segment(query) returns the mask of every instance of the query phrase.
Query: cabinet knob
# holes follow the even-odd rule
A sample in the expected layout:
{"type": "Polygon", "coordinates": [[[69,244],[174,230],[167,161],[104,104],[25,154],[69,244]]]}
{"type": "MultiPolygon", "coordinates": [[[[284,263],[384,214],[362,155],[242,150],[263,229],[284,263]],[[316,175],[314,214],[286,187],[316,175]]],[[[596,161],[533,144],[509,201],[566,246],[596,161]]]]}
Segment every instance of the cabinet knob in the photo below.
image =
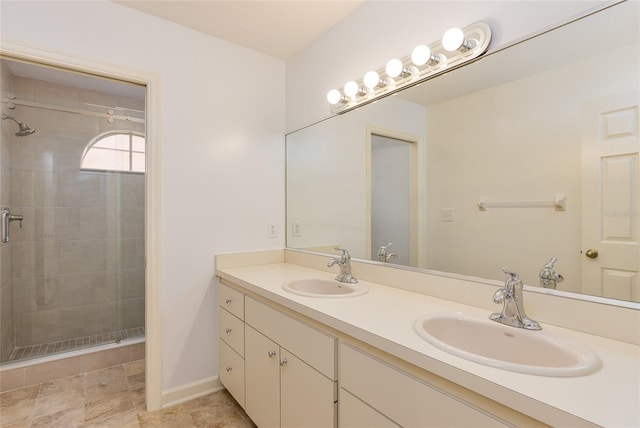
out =
{"type": "Polygon", "coordinates": [[[227,334],[230,334],[232,330],[231,328],[226,328],[225,331],[227,334]]]}
{"type": "Polygon", "coordinates": [[[287,359],[281,359],[280,362],[280,366],[283,366],[287,364],[287,359]]]}
{"type": "Polygon", "coordinates": [[[232,301],[232,299],[228,298],[225,300],[226,304],[230,304],[232,301]]]}
{"type": "Polygon", "coordinates": [[[276,351],[269,351],[268,353],[268,357],[270,358],[274,357],[277,353],[276,351]]]}
{"type": "Polygon", "coordinates": [[[228,366],[225,368],[226,372],[230,372],[232,371],[232,367],[228,366]]]}

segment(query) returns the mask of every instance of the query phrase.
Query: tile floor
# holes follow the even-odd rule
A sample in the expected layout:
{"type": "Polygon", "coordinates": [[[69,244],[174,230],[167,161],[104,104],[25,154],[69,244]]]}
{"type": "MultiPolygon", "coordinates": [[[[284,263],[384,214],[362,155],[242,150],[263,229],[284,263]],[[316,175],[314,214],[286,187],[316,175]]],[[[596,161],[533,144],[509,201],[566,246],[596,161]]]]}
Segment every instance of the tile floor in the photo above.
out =
{"type": "Polygon", "coordinates": [[[145,381],[144,360],[133,362],[16,390],[0,393],[0,428],[34,428],[43,427],[52,428],[91,427],[144,428],[192,428],[201,427],[256,428],[242,409],[225,390],[210,394],[170,408],[153,412],[146,412],[144,401],[145,381]]]}

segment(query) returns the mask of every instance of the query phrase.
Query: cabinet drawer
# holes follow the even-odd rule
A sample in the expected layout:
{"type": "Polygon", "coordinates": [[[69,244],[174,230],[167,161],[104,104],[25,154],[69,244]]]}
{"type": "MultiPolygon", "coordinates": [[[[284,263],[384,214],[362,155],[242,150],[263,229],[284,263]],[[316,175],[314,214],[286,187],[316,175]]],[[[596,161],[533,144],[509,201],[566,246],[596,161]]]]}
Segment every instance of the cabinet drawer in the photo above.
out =
{"type": "Polygon", "coordinates": [[[498,420],[462,401],[453,397],[418,379],[349,345],[342,344],[340,348],[340,382],[342,387],[402,426],[411,427],[494,427],[507,426],[498,420]]]}
{"type": "Polygon", "coordinates": [[[332,380],[336,380],[336,338],[276,310],[247,296],[246,299],[245,322],[298,357],[332,380]]]}
{"type": "Polygon", "coordinates": [[[219,377],[221,382],[243,409],[245,406],[245,395],[244,362],[243,358],[239,355],[229,346],[223,340],[219,340],[219,377]]]}
{"type": "Polygon", "coordinates": [[[235,350],[240,356],[244,356],[244,322],[224,309],[222,307],[219,312],[219,337],[235,350]]]}
{"type": "Polygon", "coordinates": [[[244,319],[244,295],[240,292],[221,283],[219,285],[219,306],[225,309],[234,315],[242,320],[244,319]]]}

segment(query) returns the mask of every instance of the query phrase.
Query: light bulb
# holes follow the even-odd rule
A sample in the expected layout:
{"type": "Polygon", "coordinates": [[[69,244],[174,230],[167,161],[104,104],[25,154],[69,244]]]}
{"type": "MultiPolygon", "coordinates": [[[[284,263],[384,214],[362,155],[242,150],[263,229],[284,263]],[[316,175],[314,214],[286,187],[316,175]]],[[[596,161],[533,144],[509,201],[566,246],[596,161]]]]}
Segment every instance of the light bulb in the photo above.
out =
{"type": "Polygon", "coordinates": [[[419,45],[412,51],[411,58],[412,62],[417,66],[421,66],[431,62],[438,62],[438,58],[432,55],[432,51],[428,46],[424,45],[419,45]]]}
{"type": "Polygon", "coordinates": [[[451,52],[458,50],[463,51],[470,49],[472,46],[472,40],[466,40],[463,31],[459,28],[453,28],[450,29],[445,32],[442,38],[442,44],[444,49],[451,52]]]}
{"type": "Polygon", "coordinates": [[[394,78],[399,76],[402,74],[404,67],[402,63],[399,59],[391,59],[391,60],[387,62],[385,69],[386,74],[390,77],[394,78]]]}
{"type": "Polygon", "coordinates": [[[344,86],[343,90],[345,95],[348,97],[352,98],[356,96],[359,92],[360,89],[358,85],[355,81],[348,81],[344,86]]]}
{"type": "Polygon", "coordinates": [[[343,100],[343,97],[339,90],[335,89],[331,89],[327,94],[327,100],[331,105],[335,105],[339,103],[343,100]]]}
{"type": "Polygon", "coordinates": [[[375,71],[369,71],[364,75],[363,80],[364,86],[370,89],[374,89],[375,88],[381,83],[379,74],[375,71]]]}

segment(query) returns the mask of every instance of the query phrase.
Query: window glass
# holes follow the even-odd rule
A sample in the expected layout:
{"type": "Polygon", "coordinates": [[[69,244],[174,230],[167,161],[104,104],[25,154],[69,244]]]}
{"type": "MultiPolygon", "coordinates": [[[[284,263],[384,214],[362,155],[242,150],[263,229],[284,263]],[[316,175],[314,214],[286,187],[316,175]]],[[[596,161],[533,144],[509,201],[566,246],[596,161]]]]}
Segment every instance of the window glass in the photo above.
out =
{"type": "Polygon", "coordinates": [[[99,135],[90,142],[87,147],[81,163],[81,169],[89,169],[113,171],[119,171],[145,173],[145,139],[142,135],[128,131],[116,131],[99,135]]]}

